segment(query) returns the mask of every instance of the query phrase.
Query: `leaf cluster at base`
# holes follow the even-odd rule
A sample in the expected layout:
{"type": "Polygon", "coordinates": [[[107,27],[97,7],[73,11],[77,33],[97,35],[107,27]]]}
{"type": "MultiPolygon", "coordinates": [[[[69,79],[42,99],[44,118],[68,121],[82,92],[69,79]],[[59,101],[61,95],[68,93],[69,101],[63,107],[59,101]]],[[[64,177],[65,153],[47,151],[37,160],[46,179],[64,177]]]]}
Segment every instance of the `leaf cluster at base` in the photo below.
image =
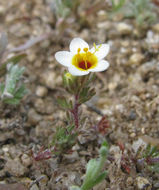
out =
{"type": "Polygon", "coordinates": [[[76,141],[77,133],[74,132],[74,126],[66,126],[68,127],[63,128],[65,127],[59,127],[57,128],[55,133],[53,137],[53,140],[50,146],[53,147],[53,153],[56,155],[60,155],[69,151],[75,143],[76,141]]]}
{"type": "Polygon", "coordinates": [[[146,168],[153,172],[155,172],[159,173],[159,149],[157,147],[150,144],[149,144],[146,146],[147,147],[142,150],[142,146],[141,149],[140,147],[137,153],[137,158],[138,164],[142,165],[146,168]]]}
{"type": "Polygon", "coordinates": [[[20,67],[17,65],[15,65],[11,63],[7,65],[7,72],[5,81],[4,85],[2,82],[0,85],[0,89],[1,99],[4,103],[11,104],[15,105],[18,104],[27,92],[27,90],[21,79],[25,69],[24,67],[20,67]]]}

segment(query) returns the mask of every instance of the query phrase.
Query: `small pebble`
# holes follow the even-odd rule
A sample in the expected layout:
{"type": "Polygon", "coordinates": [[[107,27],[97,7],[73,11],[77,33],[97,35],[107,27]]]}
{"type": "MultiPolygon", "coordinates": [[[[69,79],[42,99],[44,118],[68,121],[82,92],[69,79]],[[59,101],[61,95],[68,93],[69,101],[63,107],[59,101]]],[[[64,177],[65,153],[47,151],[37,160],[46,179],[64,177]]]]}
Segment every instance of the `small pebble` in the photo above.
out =
{"type": "Polygon", "coordinates": [[[126,181],[127,182],[127,186],[131,186],[133,183],[133,178],[132,177],[128,177],[126,181]]]}
{"type": "Polygon", "coordinates": [[[153,184],[154,188],[155,188],[159,189],[159,181],[154,182],[154,186],[153,184]]]}
{"type": "Polygon", "coordinates": [[[146,178],[142,177],[137,177],[136,180],[136,182],[138,190],[151,190],[151,184],[150,183],[146,178]]]}
{"type": "Polygon", "coordinates": [[[45,97],[47,95],[48,91],[46,87],[42,86],[38,86],[36,89],[36,95],[40,97],[45,97]]]}
{"type": "Polygon", "coordinates": [[[39,183],[41,187],[43,186],[44,187],[45,185],[45,188],[48,181],[48,177],[46,175],[42,175],[41,177],[41,181],[40,179],[39,183]]]}
{"type": "Polygon", "coordinates": [[[46,121],[42,121],[36,126],[35,130],[36,136],[41,137],[45,137],[43,136],[48,137],[52,132],[52,125],[51,127],[50,122],[46,121]]]}
{"type": "Polygon", "coordinates": [[[42,80],[47,87],[51,89],[54,89],[56,85],[55,80],[57,83],[57,77],[54,71],[46,71],[48,72],[44,72],[42,75],[42,80]]]}
{"type": "Polygon", "coordinates": [[[25,185],[27,187],[31,186],[29,185],[34,181],[27,177],[23,177],[18,180],[25,185]]]}
{"type": "Polygon", "coordinates": [[[136,112],[133,110],[131,110],[128,117],[129,120],[135,120],[137,115],[136,116],[136,112]]]}
{"type": "Polygon", "coordinates": [[[11,159],[7,161],[5,168],[5,170],[11,174],[12,175],[18,177],[22,176],[29,170],[25,167],[23,166],[25,165],[22,165],[19,159],[20,158],[14,158],[16,159],[12,160],[11,159]]]}
{"type": "Polygon", "coordinates": [[[140,53],[136,53],[132,54],[129,60],[129,63],[132,64],[138,65],[141,64],[144,59],[144,56],[140,53]]]}
{"type": "Polygon", "coordinates": [[[146,143],[140,138],[139,139],[133,142],[132,147],[135,153],[137,152],[140,147],[146,147],[146,143]]]}
{"type": "Polygon", "coordinates": [[[133,29],[131,25],[124,23],[118,23],[116,27],[117,31],[122,35],[127,35],[132,33],[133,29]]]}
{"type": "Polygon", "coordinates": [[[107,15],[105,10],[100,10],[97,14],[99,22],[100,21],[105,21],[107,19],[107,15]]]}
{"type": "Polygon", "coordinates": [[[26,155],[28,154],[24,154],[21,156],[21,160],[24,166],[26,167],[30,166],[32,162],[30,156],[26,155]]]}
{"type": "Polygon", "coordinates": [[[39,98],[35,100],[34,105],[35,108],[37,112],[41,113],[45,113],[45,104],[43,100],[44,99],[39,98]]]}
{"type": "Polygon", "coordinates": [[[35,125],[38,124],[42,117],[33,109],[30,109],[28,113],[28,120],[31,125],[35,125]]]}
{"type": "Polygon", "coordinates": [[[38,186],[35,184],[29,189],[32,190],[39,190],[38,186]]]}
{"type": "Polygon", "coordinates": [[[1,6],[0,7],[0,14],[4,14],[5,12],[5,7],[1,6]]]}
{"type": "Polygon", "coordinates": [[[152,27],[153,31],[157,32],[158,34],[159,32],[159,23],[156,24],[152,27]]]}
{"type": "Polygon", "coordinates": [[[77,151],[75,151],[71,154],[65,154],[64,157],[65,162],[70,163],[72,163],[78,160],[79,159],[79,155],[78,155],[77,151]]]}
{"type": "Polygon", "coordinates": [[[131,133],[130,136],[132,138],[133,138],[137,135],[135,133],[131,133]]]}
{"type": "Polygon", "coordinates": [[[17,183],[8,184],[4,184],[0,182],[0,190],[27,190],[27,189],[23,184],[17,183]]]}

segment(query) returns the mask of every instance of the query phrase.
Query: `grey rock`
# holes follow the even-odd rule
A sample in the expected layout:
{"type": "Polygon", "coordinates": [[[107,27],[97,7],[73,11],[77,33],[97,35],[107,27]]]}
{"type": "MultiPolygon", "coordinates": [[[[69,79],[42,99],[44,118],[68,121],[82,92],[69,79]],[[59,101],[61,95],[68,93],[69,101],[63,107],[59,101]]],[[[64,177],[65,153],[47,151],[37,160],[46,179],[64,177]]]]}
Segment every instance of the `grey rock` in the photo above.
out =
{"type": "Polygon", "coordinates": [[[34,109],[30,109],[28,113],[28,122],[33,125],[35,125],[39,123],[39,122],[42,118],[34,109]]]}
{"type": "Polygon", "coordinates": [[[30,166],[32,162],[31,158],[29,158],[31,157],[26,154],[23,154],[21,157],[22,164],[26,167],[30,166]]]}
{"type": "Polygon", "coordinates": [[[11,159],[7,161],[5,168],[6,172],[7,171],[12,175],[18,177],[23,176],[28,170],[27,168],[22,165],[19,158],[15,158],[14,160],[11,159]]]}
{"type": "Polygon", "coordinates": [[[144,59],[144,56],[140,53],[136,53],[132,54],[129,60],[130,64],[137,64],[135,65],[141,64],[144,59]]]}
{"type": "Polygon", "coordinates": [[[132,29],[133,29],[131,25],[121,22],[122,23],[118,23],[116,26],[117,31],[122,35],[127,35],[132,33],[132,29]]]}
{"type": "Polygon", "coordinates": [[[138,190],[150,190],[151,188],[151,184],[150,183],[146,178],[142,177],[140,177],[140,176],[136,178],[136,182],[138,190]]]}
{"type": "Polygon", "coordinates": [[[47,95],[48,91],[46,87],[42,86],[37,86],[36,91],[36,95],[40,97],[45,97],[47,95]]]}

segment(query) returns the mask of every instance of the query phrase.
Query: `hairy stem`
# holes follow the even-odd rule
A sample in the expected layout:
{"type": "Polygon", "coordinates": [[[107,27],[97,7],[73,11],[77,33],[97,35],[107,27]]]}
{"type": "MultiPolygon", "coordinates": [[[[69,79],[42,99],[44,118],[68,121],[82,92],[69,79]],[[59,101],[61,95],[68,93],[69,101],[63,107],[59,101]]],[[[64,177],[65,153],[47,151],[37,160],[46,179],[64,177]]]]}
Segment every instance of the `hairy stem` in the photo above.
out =
{"type": "Polygon", "coordinates": [[[78,109],[80,105],[78,102],[78,95],[75,95],[75,99],[74,106],[73,110],[71,111],[73,115],[75,125],[76,129],[79,127],[79,122],[78,109]]]}

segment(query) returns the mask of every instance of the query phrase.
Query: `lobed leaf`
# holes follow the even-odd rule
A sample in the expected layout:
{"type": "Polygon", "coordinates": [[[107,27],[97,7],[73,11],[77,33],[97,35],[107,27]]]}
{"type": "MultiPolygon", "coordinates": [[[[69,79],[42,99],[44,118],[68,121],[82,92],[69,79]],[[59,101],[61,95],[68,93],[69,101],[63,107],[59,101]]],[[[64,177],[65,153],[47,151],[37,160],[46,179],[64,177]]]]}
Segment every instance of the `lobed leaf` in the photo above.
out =
{"type": "Polygon", "coordinates": [[[21,54],[14,56],[10,58],[4,63],[0,65],[0,76],[4,75],[7,71],[7,66],[9,63],[16,64],[27,55],[23,53],[24,54],[21,54]]]}

